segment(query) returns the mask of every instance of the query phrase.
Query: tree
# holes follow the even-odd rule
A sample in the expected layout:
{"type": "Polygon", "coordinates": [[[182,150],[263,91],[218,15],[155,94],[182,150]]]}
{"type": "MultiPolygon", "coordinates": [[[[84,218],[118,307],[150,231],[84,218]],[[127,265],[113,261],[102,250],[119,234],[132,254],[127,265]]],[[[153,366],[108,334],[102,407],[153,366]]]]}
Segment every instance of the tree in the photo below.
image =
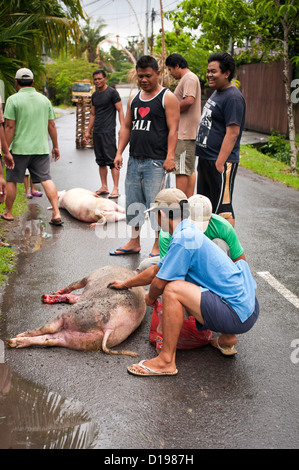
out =
{"type": "Polygon", "coordinates": [[[90,63],[82,58],[73,59],[73,57],[62,56],[54,62],[56,63],[46,64],[46,71],[47,81],[50,97],[56,104],[64,103],[67,104],[71,104],[71,92],[72,84],[77,80],[88,79],[92,80],[92,74],[97,68],[97,64],[93,63],[90,63]]]}
{"type": "MultiPolygon", "coordinates": [[[[272,41],[279,41],[283,46],[283,60],[284,64],[283,73],[283,80],[285,88],[285,93],[288,117],[288,126],[289,138],[291,149],[291,170],[296,170],[297,166],[297,154],[299,150],[299,146],[296,146],[295,133],[294,105],[291,98],[291,77],[289,71],[289,63],[290,57],[289,50],[295,36],[298,40],[299,24],[299,6],[296,0],[285,0],[284,3],[279,0],[269,0],[267,1],[255,0],[256,8],[262,12],[265,16],[265,21],[270,21],[273,25],[277,27],[277,37],[272,37],[272,41]]],[[[267,28],[261,28],[260,37],[268,42],[271,37],[267,28]]],[[[290,58],[299,65],[299,57],[294,56],[290,58]]]]}
{"type": "Polygon", "coordinates": [[[0,9],[1,23],[0,30],[3,34],[1,53],[2,57],[10,58],[11,60],[2,61],[1,73],[5,80],[6,85],[10,90],[14,79],[15,71],[21,66],[26,66],[32,69],[37,80],[42,73],[45,52],[49,55],[58,55],[61,51],[78,46],[80,30],[78,20],[84,16],[80,0],[9,0],[11,1],[0,0],[0,9]],[[7,36],[6,32],[12,34],[10,41],[6,40],[7,36]],[[12,41],[14,33],[16,40],[12,41]]]}
{"type": "Polygon", "coordinates": [[[31,16],[24,17],[21,15],[15,15],[13,22],[7,20],[7,14],[8,8],[3,6],[3,0],[0,4],[0,78],[5,85],[6,96],[14,92],[14,81],[15,71],[22,66],[22,62],[16,58],[14,52],[16,48],[22,46],[26,47],[33,35],[37,34],[37,31],[32,28],[35,19],[31,16]]]}
{"type": "Polygon", "coordinates": [[[82,35],[80,39],[81,51],[82,52],[87,54],[88,60],[90,62],[94,62],[97,56],[96,52],[96,48],[99,42],[101,42],[106,36],[101,33],[102,30],[106,25],[100,17],[94,24],[91,23],[91,19],[89,17],[86,21],[86,25],[82,27],[82,35]]]}
{"type": "MultiPolygon", "coordinates": [[[[196,35],[192,35],[191,33],[176,29],[176,30],[171,32],[165,31],[165,47],[167,55],[174,53],[178,53],[182,55],[186,58],[189,67],[195,74],[200,75],[204,80],[206,71],[208,57],[211,51],[203,49],[200,40],[196,35]]],[[[161,54],[162,43],[161,42],[161,36],[158,35],[155,48],[155,53],[161,54]]]]}
{"type": "Polygon", "coordinates": [[[206,49],[215,50],[217,49],[230,51],[233,56],[234,52],[234,45],[243,46],[245,41],[248,40],[256,35],[256,26],[254,21],[254,11],[252,2],[244,0],[184,0],[178,4],[176,10],[169,13],[167,17],[173,21],[175,28],[188,28],[192,30],[198,30],[202,46],[206,49]]]}

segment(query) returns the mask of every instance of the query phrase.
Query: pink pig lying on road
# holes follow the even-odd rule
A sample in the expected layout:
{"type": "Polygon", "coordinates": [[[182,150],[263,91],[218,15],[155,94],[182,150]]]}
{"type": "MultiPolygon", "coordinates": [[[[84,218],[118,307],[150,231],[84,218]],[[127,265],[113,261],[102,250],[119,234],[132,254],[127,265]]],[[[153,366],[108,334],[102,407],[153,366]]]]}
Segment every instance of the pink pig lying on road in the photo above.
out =
{"type": "Polygon", "coordinates": [[[125,219],[125,209],[120,206],[113,201],[102,197],[91,191],[81,188],[75,188],[70,190],[58,192],[59,200],[59,208],[65,209],[75,218],[81,221],[93,223],[91,226],[98,224],[103,225],[107,222],[114,222],[125,219]]]}
{"type": "Polygon", "coordinates": [[[23,348],[34,345],[43,346],[59,346],[82,351],[102,350],[106,353],[139,356],[135,353],[130,351],[119,351],[108,349],[123,342],[141,323],[145,315],[146,307],[144,298],[145,292],[144,287],[136,287],[126,290],[116,290],[106,287],[116,278],[125,281],[134,275],[133,271],[122,266],[110,265],[101,268],[93,272],[88,276],[58,291],[53,295],[43,296],[42,300],[47,303],[66,302],[75,304],[64,310],[42,327],[22,333],[8,340],[8,346],[15,348],[23,348]],[[84,288],[83,293],[79,295],[70,294],[73,290],[84,288]]]}

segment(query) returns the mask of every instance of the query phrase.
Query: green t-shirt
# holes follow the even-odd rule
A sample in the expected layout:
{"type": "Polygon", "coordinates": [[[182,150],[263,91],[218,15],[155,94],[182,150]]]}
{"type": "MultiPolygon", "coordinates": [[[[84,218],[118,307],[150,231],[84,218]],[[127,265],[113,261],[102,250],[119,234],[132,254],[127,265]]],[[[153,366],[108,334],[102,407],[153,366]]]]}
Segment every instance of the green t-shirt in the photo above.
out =
{"type": "Polygon", "coordinates": [[[15,130],[13,140],[10,147],[12,153],[18,155],[40,155],[49,153],[48,130],[48,121],[55,119],[55,114],[50,101],[43,95],[39,93],[32,87],[26,87],[21,89],[16,93],[8,98],[5,107],[4,118],[15,121],[15,130]]]}
{"type": "MultiPolygon", "coordinates": [[[[230,223],[222,217],[213,213],[207,229],[204,233],[208,238],[212,240],[216,238],[222,239],[229,245],[231,259],[233,260],[241,256],[244,252],[244,251],[239,241],[236,233],[234,229],[230,223]]],[[[162,258],[167,252],[171,237],[170,233],[163,232],[161,229],[159,237],[159,241],[160,257],[162,258]]]]}

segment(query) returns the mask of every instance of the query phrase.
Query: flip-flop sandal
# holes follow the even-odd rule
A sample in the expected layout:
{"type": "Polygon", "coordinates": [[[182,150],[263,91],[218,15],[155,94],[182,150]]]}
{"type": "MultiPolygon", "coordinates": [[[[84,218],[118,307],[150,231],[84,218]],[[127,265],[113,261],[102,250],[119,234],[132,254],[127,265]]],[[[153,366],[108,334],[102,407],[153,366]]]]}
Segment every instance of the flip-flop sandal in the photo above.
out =
{"type": "Polygon", "coordinates": [[[137,364],[132,364],[134,365],[128,367],[127,369],[130,374],[140,376],[171,376],[179,374],[177,369],[171,372],[161,372],[155,371],[152,369],[148,367],[143,364],[146,360],[142,360],[137,364]],[[137,365],[143,369],[145,373],[136,370],[133,366],[137,365]]]}
{"type": "Polygon", "coordinates": [[[49,222],[51,225],[58,226],[62,226],[64,222],[60,219],[51,219],[51,221],[49,222]]]}
{"type": "Polygon", "coordinates": [[[150,258],[160,256],[160,254],[155,254],[149,253],[149,255],[148,255],[150,258]]]}
{"type": "Polygon", "coordinates": [[[216,338],[212,340],[210,344],[217,349],[225,356],[233,356],[237,354],[237,351],[234,346],[230,347],[226,347],[224,348],[219,345],[218,338],[216,338]],[[215,341],[215,343],[212,342],[215,341]]]}
{"type": "Polygon", "coordinates": [[[109,194],[109,191],[103,191],[97,190],[99,191],[96,191],[97,196],[98,195],[109,194]]]}
{"type": "Polygon", "coordinates": [[[114,251],[110,251],[109,254],[113,256],[120,256],[134,254],[138,254],[141,252],[139,251],[131,250],[127,250],[120,248],[119,248],[114,251]],[[121,253],[118,253],[119,252],[121,253]]]}
{"type": "Polygon", "coordinates": [[[12,247],[12,245],[8,243],[1,241],[0,242],[0,246],[7,247],[12,247]]]}
{"type": "Polygon", "coordinates": [[[119,194],[115,195],[111,194],[107,197],[110,198],[118,198],[120,195],[119,194]]]}
{"type": "Polygon", "coordinates": [[[6,221],[10,222],[14,221],[14,218],[8,218],[4,216],[6,215],[2,214],[1,213],[1,218],[6,221]]]}

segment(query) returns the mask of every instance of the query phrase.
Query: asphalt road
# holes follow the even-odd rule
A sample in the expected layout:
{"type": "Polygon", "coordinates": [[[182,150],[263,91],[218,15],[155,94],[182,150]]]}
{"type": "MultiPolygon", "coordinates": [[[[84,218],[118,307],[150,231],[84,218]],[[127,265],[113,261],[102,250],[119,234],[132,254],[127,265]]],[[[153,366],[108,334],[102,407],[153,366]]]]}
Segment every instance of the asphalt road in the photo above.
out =
{"type": "MultiPolygon", "coordinates": [[[[275,448],[293,449],[298,447],[298,385],[299,351],[298,310],[298,192],[240,168],[236,177],[235,194],[236,229],[258,287],[257,294],[260,304],[260,318],[252,330],[239,338],[237,357],[227,359],[210,346],[190,351],[178,351],[177,364],[179,373],[176,377],[150,378],[132,377],[125,368],[135,360],[125,356],[109,356],[102,353],[83,353],[61,348],[31,348],[19,350],[5,348],[5,362],[11,374],[11,394],[9,403],[23,402],[16,421],[16,411],[11,411],[11,423],[7,428],[7,446],[22,448],[40,447],[115,449],[264,449],[275,448]],[[268,284],[273,281],[270,275],[276,280],[275,286],[268,284]],[[36,420],[32,415],[32,409],[36,410],[36,420]]],[[[45,196],[28,202],[29,212],[14,229],[12,242],[21,248],[16,274],[11,275],[2,299],[2,319],[0,323],[0,337],[4,340],[22,331],[42,325],[65,307],[61,305],[43,305],[40,300],[41,294],[50,293],[82,277],[98,267],[114,263],[134,269],[150,251],[153,239],[143,236],[141,255],[112,258],[108,251],[120,247],[129,236],[124,222],[120,222],[116,233],[109,231],[104,235],[76,220],[63,211],[64,227],[49,226],[48,202],[45,196]]],[[[52,177],[59,190],[81,187],[93,190],[99,189],[99,177],[92,150],[75,150],[75,114],[60,117],[57,121],[61,154],[60,161],[52,164],[52,177]]],[[[137,351],[142,359],[153,357],[156,351],[148,340],[151,312],[148,308],[143,325],[123,344],[127,348],[137,351]]],[[[119,204],[124,205],[124,168],[121,172],[119,204]]]]}

